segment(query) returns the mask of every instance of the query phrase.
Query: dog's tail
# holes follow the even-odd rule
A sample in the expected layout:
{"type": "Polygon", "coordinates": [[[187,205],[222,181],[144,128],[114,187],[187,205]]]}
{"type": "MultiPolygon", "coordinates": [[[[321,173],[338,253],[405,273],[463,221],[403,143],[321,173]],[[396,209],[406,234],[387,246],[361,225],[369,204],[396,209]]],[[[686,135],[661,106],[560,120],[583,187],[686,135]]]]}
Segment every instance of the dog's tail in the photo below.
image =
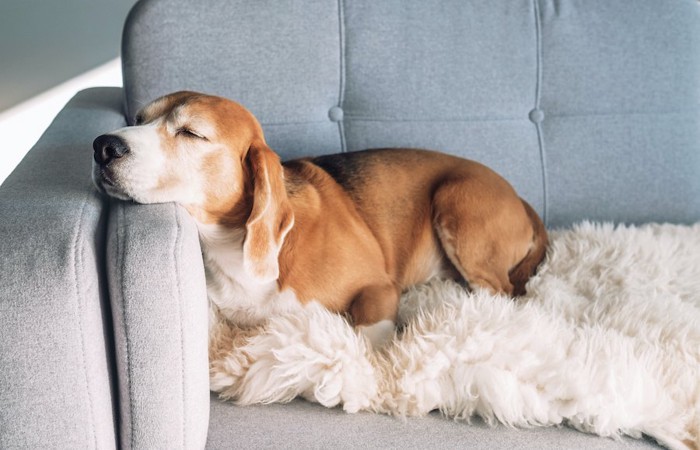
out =
{"type": "Polygon", "coordinates": [[[548,239],[545,227],[541,219],[531,206],[525,201],[521,199],[532,225],[534,234],[532,247],[523,259],[509,271],[509,279],[513,287],[513,295],[520,296],[526,293],[525,286],[530,277],[534,274],[537,268],[544,258],[546,254],[548,239]]]}

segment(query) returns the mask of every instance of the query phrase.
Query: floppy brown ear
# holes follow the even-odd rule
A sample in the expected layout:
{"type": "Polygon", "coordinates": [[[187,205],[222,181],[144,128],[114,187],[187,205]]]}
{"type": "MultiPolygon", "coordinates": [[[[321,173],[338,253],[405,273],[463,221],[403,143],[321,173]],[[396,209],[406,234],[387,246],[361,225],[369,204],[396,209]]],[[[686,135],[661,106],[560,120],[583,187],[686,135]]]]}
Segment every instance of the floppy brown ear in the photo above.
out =
{"type": "Polygon", "coordinates": [[[285,237],[292,227],[294,222],[294,215],[286,192],[283,175],[283,169],[278,156],[262,141],[255,141],[250,147],[247,157],[253,180],[253,201],[251,213],[246,224],[246,235],[243,246],[244,262],[244,268],[249,275],[260,281],[275,281],[279,276],[279,268],[278,257],[285,237]]]}

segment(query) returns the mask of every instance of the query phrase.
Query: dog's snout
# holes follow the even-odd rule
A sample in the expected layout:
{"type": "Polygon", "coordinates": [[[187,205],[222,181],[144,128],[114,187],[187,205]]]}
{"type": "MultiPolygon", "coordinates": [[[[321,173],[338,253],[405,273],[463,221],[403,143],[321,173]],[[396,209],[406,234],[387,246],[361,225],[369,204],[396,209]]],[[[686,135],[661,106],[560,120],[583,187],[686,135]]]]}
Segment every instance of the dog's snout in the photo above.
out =
{"type": "Polygon", "coordinates": [[[94,158],[98,164],[105,165],[114,160],[122,157],[129,152],[129,147],[123,139],[115,135],[106,134],[97,137],[93,142],[94,158]]]}

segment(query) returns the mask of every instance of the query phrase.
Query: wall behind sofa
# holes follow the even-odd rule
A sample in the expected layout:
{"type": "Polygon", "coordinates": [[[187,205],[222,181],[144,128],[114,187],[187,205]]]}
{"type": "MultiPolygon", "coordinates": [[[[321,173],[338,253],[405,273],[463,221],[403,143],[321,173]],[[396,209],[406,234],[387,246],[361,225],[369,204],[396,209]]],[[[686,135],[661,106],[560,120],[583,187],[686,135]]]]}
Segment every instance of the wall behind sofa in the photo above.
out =
{"type": "Polygon", "coordinates": [[[0,112],[7,109],[50,88],[117,57],[119,53],[122,26],[128,12],[136,0],[0,0],[0,112]]]}

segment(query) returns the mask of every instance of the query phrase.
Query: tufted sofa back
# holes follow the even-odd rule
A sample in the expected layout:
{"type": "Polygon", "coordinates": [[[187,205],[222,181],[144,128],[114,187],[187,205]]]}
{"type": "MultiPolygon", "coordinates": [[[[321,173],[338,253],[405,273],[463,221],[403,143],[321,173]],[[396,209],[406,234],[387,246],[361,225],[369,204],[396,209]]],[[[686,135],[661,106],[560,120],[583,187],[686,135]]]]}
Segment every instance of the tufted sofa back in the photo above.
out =
{"type": "Polygon", "coordinates": [[[437,149],[480,161],[499,171],[544,216],[548,226],[564,226],[582,219],[636,222],[654,221],[691,222],[700,220],[700,3],[692,0],[323,0],[142,0],[134,7],[125,26],[122,55],[127,114],[130,120],[141,105],[163,94],[184,88],[225,96],[246,105],[261,120],[268,142],[284,159],[374,147],[401,146],[437,149]]]}

